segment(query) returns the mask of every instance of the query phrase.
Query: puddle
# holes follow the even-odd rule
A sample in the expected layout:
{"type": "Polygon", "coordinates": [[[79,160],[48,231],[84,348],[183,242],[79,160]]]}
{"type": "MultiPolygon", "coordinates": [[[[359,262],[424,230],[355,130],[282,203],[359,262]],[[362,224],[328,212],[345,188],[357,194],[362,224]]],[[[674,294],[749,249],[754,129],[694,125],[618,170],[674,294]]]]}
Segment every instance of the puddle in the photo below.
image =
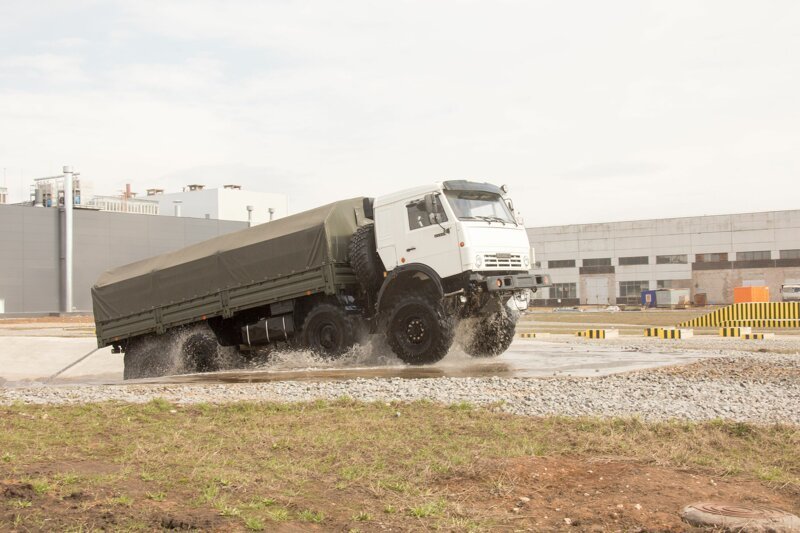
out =
{"type": "MultiPolygon", "coordinates": [[[[200,374],[177,375],[139,380],[122,381],[122,355],[99,352],[55,380],[50,385],[161,383],[204,383],[249,383],[279,381],[305,381],[392,378],[416,379],[446,377],[517,377],[530,378],[559,376],[594,377],[661,366],[687,363],[714,355],[695,351],[638,351],[622,347],[517,339],[506,353],[494,358],[472,358],[456,347],[441,361],[433,365],[419,366],[407,366],[394,356],[388,348],[378,340],[364,346],[357,347],[338,359],[322,358],[304,351],[278,351],[261,358],[261,363],[247,368],[200,374]]],[[[44,385],[43,380],[53,373],[42,370],[41,375],[32,371],[24,377],[0,380],[0,386],[11,387],[44,385]]],[[[37,354],[37,358],[45,359],[58,348],[62,348],[64,360],[68,362],[74,357],[65,353],[79,350],[59,345],[73,339],[49,340],[60,344],[37,354]]],[[[41,337],[34,346],[42,349],[41,337]]],[[[29,348],[27,344],[18,348],[29,348]]]]}

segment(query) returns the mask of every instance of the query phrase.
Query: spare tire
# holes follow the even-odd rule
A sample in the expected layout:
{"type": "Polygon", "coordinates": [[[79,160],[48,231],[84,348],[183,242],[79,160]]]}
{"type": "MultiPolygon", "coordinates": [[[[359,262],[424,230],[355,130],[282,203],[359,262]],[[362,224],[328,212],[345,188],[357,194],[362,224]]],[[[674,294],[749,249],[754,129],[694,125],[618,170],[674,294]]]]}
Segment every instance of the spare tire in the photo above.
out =
{"type": "Polygon", "coordinates": [[[369,293],[376,291],[383,282],[384,266],[377,252],[375,239],[374,224],[367,224],[358,228],[351,238],[348,249],[351,265],[362,288],[369,293]]]}

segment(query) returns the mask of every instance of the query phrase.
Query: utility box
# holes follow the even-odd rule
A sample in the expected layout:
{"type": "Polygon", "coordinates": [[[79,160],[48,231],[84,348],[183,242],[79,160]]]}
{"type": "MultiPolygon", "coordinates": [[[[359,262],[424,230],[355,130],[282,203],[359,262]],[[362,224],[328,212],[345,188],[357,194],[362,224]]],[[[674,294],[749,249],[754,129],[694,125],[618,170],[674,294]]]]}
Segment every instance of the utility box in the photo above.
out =
{"type": "Polygon", "coordinates": [[[689,306],[691,302],[690,289],[659,289],[655,291],[656,293],[656,306],[659,308],[668,308],[672,309],[679,308],[685,308],[689,306]]]}
{"type": "Polygon", "coordinates": [[[763,302],[769,302],[769,288],[765,286],[743,286],[743,287],[734,287],[734,303],[763,302]]]}
{"type": "Polygon", "coordinates": [[[643,290],[641,293],[641,305],[644,307],[656,307],[656,290],[643,290]]]}

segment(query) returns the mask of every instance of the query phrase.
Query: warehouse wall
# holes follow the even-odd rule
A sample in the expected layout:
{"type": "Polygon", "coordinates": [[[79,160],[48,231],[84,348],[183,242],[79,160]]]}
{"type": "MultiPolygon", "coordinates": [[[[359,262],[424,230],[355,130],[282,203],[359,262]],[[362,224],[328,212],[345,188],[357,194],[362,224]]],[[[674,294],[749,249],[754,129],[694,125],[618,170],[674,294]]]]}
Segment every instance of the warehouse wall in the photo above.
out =
{"type": "MultiPolygon", "coordinates": [[[[103,271],[163,253],[247,227],[243,222],[155,216],[80,210],[74,210],[74,268],[73,297],[76,310],[91,311],[90,288],[103,271]]],[[[0,205],[0,300],[4,300],[5,313],[59,312],[61,308],[60,218],[58,209],[0,205]]]]}
{"type": "MultiPolygon", "coordinates": [[[[774,302],[780,299],[780,285],[796,281],[800,264],[800,210],[767,212],[560,226],[528,228],[529,237],[541,267],[539,271],[549,273],[554,284],[575,285],[579,302],[585,304],[594,299],[599,280],[593,279],[597,274],[612,274],[612,289],[609,293],[609,301],[624,303],[637,300],[637,296],[621,295],[621,284],[645,283],[649,289],[655,289],[660,285],[671,288],[688,288],[694,292],[705,292],[710,303],[732,303],[734,287],[761,281],[770,288],[770,297],[774,302]],[[612,260],[604,273],[583,266],[586,261],[599,258],[612,260]],[[659,256],[683,257],[683,262],[659,263],[659,256]],[[621,259],[647,257],[646,264],[625,264],[621,259]],[[752,260],[741,256],[754,252],[765,252],[769,257],[752,260]],[[724,254],[726,259],[712,260],[697,257],[706,254],[724,254]],[[564,267],[564,261],[574,261],[574,266],[564,267]]],[[[551,291],[545,290],[535,296],[539,304],[551,304],[551,291]]]]}

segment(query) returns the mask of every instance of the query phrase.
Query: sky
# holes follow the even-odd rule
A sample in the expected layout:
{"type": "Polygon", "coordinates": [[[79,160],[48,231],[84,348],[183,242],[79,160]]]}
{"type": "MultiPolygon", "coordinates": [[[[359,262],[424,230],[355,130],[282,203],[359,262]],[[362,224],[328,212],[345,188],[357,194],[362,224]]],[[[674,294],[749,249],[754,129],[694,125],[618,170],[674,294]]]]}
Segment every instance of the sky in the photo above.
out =
{"type": "Polygon", "coordinates": [[[527,225],[534,226],[800,208],[800,1],[451,1],[445,0],[341,1],[29,1],[3,0],[0,4],[0,168],[12,201],[22,201],[33,178],[59,174],[62,165],[71,165],[101,194],[117,194],[130,182],[136,192],[155,187],[174,191],[191,182],[214,187],[233,182],[251,190],[287,193],[293,213],[347,196],[375,196],[441,179],[473,179],[507,185],[527,225]]]}

